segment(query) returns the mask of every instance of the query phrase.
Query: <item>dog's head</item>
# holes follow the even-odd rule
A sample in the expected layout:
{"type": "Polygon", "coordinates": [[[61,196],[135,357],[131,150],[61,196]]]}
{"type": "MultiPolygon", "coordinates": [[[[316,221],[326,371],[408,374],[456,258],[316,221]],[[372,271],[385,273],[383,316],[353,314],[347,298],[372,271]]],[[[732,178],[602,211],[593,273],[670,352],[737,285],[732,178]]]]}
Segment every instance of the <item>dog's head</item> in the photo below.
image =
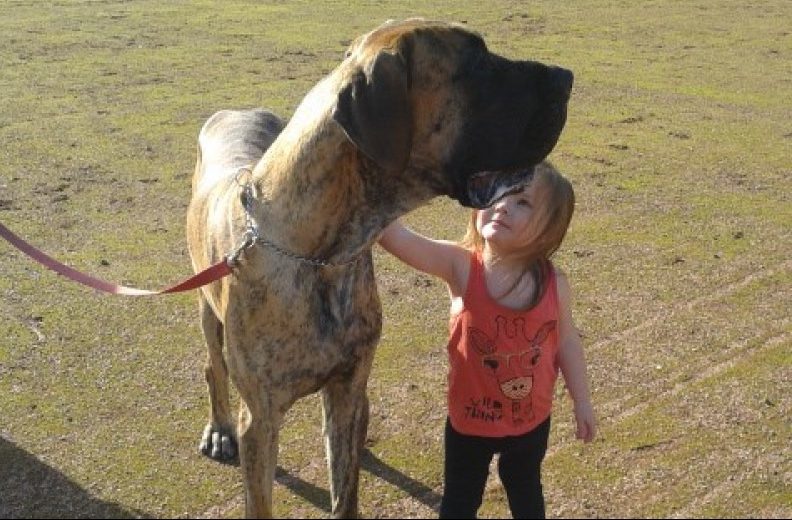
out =
{"type": "Polygon", "coordinates": [[[531,61],[512,61],[489,52],[481,36],[458,25],[412,19],[401,22],[388,22],[353,42],[340,69],[343,79],[333,117],[361,152],[383,169],[393,171],[409,170],[423,177],[437,193],[451,196],[466,206],[480,208],[489,206],[505,194],[523,184],[535,166],[547,156],[556,144],[565,123],[573,76],[568,70],[531,61]]]}

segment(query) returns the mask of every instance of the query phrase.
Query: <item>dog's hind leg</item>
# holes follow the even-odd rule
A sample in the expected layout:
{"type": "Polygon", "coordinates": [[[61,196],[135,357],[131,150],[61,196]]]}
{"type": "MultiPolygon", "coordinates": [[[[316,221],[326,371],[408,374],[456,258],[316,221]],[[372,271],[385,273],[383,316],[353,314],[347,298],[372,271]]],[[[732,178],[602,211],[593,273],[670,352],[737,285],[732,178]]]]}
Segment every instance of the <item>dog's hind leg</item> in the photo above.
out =
{"type": "Polygon", "coordinates": [[[329,382],[322,390],[323,420],[323,428],[328,466],[330,474],[330,487],[332,506],[332,513],[335,518],[355,518],[359,517],[358,504],[358,492],[360,457],[366,437],[369,415],[369,404],[366,395],[366,383],[371,363],[361,360],[352,377],[329,382]]]}
{"type": "Polygon", "coordinates": [[[210,402],[210,419],[203,433],[199,448],[203,454],[215,460],[226,463],[232,463],[236,461],[237,455],[237,448],[234,438],[230,410],[228,373],[225,361],[223,357],[223,343],[224,327],[205,298],[203,294],[199,292],[199,304],[202,328],[208,351],[207,361],[205,367],[205,376],[208,387],[210,402]]]}

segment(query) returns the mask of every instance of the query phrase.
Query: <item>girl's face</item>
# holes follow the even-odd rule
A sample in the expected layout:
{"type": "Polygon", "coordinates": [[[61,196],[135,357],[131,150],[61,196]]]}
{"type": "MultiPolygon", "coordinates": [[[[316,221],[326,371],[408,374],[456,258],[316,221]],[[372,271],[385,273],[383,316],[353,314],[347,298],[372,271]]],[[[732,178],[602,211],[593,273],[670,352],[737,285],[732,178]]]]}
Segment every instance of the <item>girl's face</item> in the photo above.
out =
{"type": "Polygon", "coordinates": [[[531,182],[522,190],[504,197],[491,207],[478,211],[476,219],[477,230],[489,246],[502,254],[520,251],[530,244],[535,202],[536,182],[531,182]]]}

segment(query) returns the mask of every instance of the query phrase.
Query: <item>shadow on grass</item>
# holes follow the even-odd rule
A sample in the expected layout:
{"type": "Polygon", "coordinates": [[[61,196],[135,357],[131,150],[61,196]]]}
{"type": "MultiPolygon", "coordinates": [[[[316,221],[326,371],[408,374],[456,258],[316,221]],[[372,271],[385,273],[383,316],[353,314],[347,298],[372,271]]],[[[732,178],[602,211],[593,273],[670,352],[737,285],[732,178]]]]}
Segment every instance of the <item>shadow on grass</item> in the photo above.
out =
{"type": "MultiPolygon", "coordinates": [[[[7,439],[0,437],[0,518],[151,518],[142,512],[96,498],[55,468],[45,463],[7,439]]],[[[437,510],[441,497],[429,487],[386,464],[366,449],[362,454],[360,468],[400,489],[433,510],[437,510]]],[[[276,474],[277,481],[321,510],[330,513],[331,509],[329,491],[301,479],[278,466],[276,474]]]]}
{"type": "Polygon", "coordinates": [[[46,464],[5,438],[0,437],[0,518],[146,518],[142,512],[125,508],[115,503],[104,501],[93,496],[58,470],[46,464]]]}
{"type": "MultiPolygon", "coordinates": [[[[426,506],[437,511],[442,497],[428,486],[408,476],[385,463],[367,449],[362,452],[361,463],[361,469],[365,470],[379,478],[402,490],[426,506]]],[[[289,473],[279,466],[276,472],[276,480],[283,485],[312,504],[317,508],[329,513],[331,512],[330,495],[329,491],[319,487],[289,473]]]]}
{"type": "Polygon", "coordinates": [[[401,489],[414,498],[426,506],[437,512],[439,508],[442,496],[421,482],[410,477],[383,462],[367,449],[362,453],[361,467],[372,474],[401,489]]]}

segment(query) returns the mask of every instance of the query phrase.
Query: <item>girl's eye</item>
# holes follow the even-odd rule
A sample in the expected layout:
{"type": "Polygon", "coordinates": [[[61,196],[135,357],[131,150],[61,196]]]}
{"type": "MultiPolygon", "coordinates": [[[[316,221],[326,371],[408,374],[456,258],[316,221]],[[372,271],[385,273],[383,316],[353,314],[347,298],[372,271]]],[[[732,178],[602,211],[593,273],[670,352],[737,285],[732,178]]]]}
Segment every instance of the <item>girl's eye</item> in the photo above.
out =
{"type": "Polygon", "coordinates": [[[518,203],[520,206],[524,206],[530,208],[531,206],[531,204],[529,200],[523,198],[518,200],[518,203]]]}

